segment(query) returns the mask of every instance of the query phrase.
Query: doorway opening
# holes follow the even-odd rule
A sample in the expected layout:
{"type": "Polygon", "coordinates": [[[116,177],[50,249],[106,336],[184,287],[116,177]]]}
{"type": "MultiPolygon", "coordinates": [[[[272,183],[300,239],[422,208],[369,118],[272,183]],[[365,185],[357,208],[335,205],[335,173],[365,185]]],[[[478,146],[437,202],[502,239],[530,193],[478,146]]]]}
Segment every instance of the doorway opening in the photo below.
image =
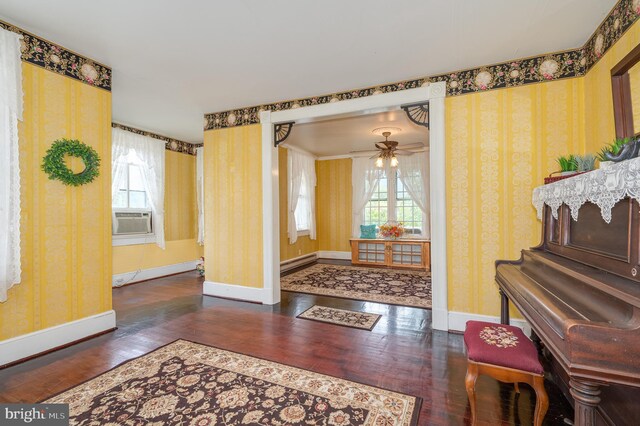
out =
{"type": "Polygon", "coordinates": [[[423,102],[429,102],[429,110],[430,216],[429,227],[430,231],[432,292],[432,328],[442,330],[448,330],[447,288],[446,269],[446,233],[444,125],[444,102],[445,90],[444,83],[434,83],[425,87],[326,104],[274,112],[267,111],[261,113],[263,170],[263,233],[264,303],[271,304],[280,302],[280,240],[281,234],[279,208],[279,179],[280,167],[277,148],[274,143],[275,131],[274,126],[292,123],[294,130],[296,125],[325,120],[334,120],[358,117],[381,113],[395,112],[401,114],[403,106],[423,102]]]}

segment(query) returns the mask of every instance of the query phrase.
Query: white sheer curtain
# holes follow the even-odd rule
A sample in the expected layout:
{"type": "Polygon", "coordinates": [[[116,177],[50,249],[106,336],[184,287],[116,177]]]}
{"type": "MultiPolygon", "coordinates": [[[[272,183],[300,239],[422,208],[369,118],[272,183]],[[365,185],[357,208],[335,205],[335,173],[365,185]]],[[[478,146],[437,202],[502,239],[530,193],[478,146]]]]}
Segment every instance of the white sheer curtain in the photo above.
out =
{"type": "Polygon", "coordinates": [[[20,176],[19,161],[18,120],[22,120],[23,105],[22,100],[22,75],[21,70],[20,35],[0,28],[0,153],[0,219],[0,302],[6,302],[8,289],[21,282],[20,235],[20,176]]]}
{"type": "Polygon", "coordinates": [[[288,235],[290,244],[294,244],[297,240],[298,234],[298,225],[296,221],[296,210],[299,205],[299,201],[301,193],[305,194],[308,201],[308,208],[302,213],[306,215],[306,222],[309,226],[309,237],[315,241],[316,237],[315,188],[316,184],[315,159],[311,155],[295,150],[288,148],[287,153],[288,198],[288,235]],[[302,185],[305,185],[303,192],[302,185]]]}
{"type": "Polygon", "coordinates": [[[146,194],[152,213],[153,227],[157,246],[165,249],[164,228],[164,198],[165,176],[165,143],[160,140],[126,131],[118,128],[112,128],[112,200],[114,199],[127,173],[128,164],[134,164],[139,165],[146,194]]]}
{"type": "Polygon", "coordinates": [[[399,161],[398,168],[398,175],[407,192],[422,212],[422,237],[430,239],[430,187],[429,150],[424,152],[416,153],[410,156],[402,156],[399,161]]]}
{"type": "Polygon", "coordinates": [[[372,196],[376,186],[383,174],[384,170],[375,166],[375,159],[371,159],[364,157],[357,157],[352,159],[352,186],[353,190],[352,201],[352,238],[360,238],[360,226],[363,221],[363,211],[365,206],[372,196]]]}
{"type": "Polygon", "coordinates": [[[204,226],[204,168],[203,147],[196,148],[196,194],[197,200],[198,222],[198,233],[197,240],[198,244],[203,245],[204,243],[204,235],[205,233],[204,226]]]}

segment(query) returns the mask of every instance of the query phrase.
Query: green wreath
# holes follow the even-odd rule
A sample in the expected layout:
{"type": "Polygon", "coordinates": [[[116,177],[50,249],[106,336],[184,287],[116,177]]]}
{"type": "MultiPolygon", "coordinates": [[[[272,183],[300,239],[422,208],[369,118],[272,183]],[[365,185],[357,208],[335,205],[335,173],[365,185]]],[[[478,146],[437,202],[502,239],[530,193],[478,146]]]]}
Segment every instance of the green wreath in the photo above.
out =
{"type": "Polygon", "coordinates": [[[43,159],[42,170],[49,175],[49,179],[54,180],[59,180],[66,185],[77,186],[83,185],[92,182],[99,174],[100,159],[98,153],[91,147],[77,140],[73,140],[62,138],[54,142],[47,152],[43,159]],[[65,155],[81,158],[84,162],[85,168],[81,173],[74,173],[65,163],[65,155]]]}

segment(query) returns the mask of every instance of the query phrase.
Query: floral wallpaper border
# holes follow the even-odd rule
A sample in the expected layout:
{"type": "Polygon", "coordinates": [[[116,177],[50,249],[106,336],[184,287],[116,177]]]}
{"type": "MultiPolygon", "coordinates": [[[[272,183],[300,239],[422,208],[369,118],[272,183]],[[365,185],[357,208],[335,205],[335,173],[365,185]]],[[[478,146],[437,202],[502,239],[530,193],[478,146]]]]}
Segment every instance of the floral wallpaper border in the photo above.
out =
{"type": "Polygon", "coordinates": [[[0,21],[0,28],[23,35],[21,42],[22,60],[56,73],[75,79],[92,86],[111,91],[111,78],[112,72],[110,68],[106,66],[64,48],[60,46],[25,31],[13,25],[0,21]]]}
{"type": "Polygon", "coordinates": [[[426,86],[431,82],[447,82],[447,96],[454,96],[490,90],[582,76],[591,68],[640,16],[640,0],[619,0],[608,15],[582,48],[521,59],[428,77],[398,82],[315,97],[299,99],[206,114],[204,118],[204,131],[259,123],[259,115],[261,111],[278,111],[363,97],[426,86]]]}
{"type": "Polygon", "coordinates": [[[112,123],[112,128],[117,128],[141,135],[164,141],[166,150],[192,155],[196,156],[196,148],[204,146],[201,144],[194,144],[178,140],[164,136],[116,123],[112,123]]]}

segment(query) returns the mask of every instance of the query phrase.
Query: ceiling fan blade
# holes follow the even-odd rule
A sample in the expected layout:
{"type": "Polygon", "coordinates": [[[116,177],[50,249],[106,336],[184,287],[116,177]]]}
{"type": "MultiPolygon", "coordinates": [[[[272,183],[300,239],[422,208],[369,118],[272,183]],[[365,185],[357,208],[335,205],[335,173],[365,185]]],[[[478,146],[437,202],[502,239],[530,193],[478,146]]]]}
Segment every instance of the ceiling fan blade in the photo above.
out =
{"type": "Polygon", "coordinates": [[[378,153],[379,151],[375,149],[370,149],[372,150],[358,150],[348,152],[351,154],[359,154],[374,153],[378,153]]]}
{"type": "Polygon", "coordinates": [[[416,142],[418,143],[414,143],[403,145],[401,145],[396,148],[400,149],[412,149],[421,148],[425,146],[424,143],[420,142],[416,142]]]}
{"type": "Polygon", "coordinates": [[[370,157],[368,158],[371,159],[377,158],[381,155],[378,154],[376,154],[370,157]]]}
{"type": "Polygon", "coordinates": [[[381,150],[385,150],[390,148],[391,147],[384,143],[386,142],[385,141],[381,142],[375,143],[375,147],[381,150]]]}
{"type": "Polygon", "coordinates": [[[415,154],[416,152],[404,150],[401,150],[399,149],[394,151],[394,154],[408,156],[415,154]]]}

